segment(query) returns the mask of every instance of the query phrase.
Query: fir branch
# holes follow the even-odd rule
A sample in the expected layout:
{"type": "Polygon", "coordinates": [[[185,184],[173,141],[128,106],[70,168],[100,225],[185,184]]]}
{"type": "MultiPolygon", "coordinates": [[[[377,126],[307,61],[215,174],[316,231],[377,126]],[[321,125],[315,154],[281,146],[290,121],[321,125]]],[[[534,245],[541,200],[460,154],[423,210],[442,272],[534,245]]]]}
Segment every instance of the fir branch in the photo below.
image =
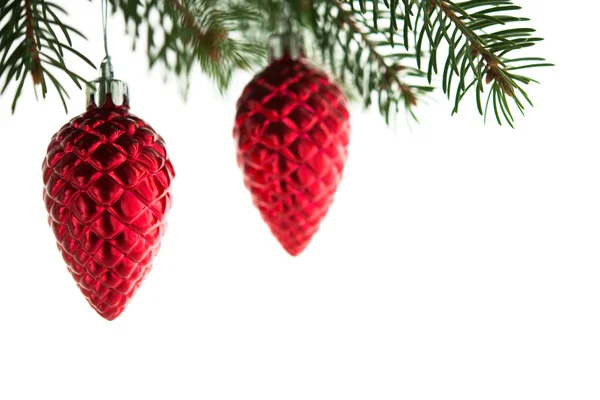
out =
{"type": "Polygon", "coordinates": [[[35,87],[40,85],[42,95],[45,99],[48,92],[48,82],[52,84],[58,93],[66,112],[67,108],[65,98],[69,96],[63,86],[54,75],[56,70],[64,73],[74,82],[77,87],[81,88],[87,81],[67,67],[64,57],[64,50],[68,51],[91,66],[95,67],[85,56],[72,47],[70,35],[74,34],[86,39],[79,31],[63,22],[59,16],[67,16],[66,11],[59,6],[50,1],[34,0],[7,0],[0,7],[0,79],[5,78],[0,94],[4,94],[12,81],[18,82],[11,108],[14,114],[18,100],[21,95],[27,75],[31,75],[35,87]],[[59,28],[62,35],[57,35],[54,28],[59,28]]]}
{"type": "MultiPolygon", "coordinates": [[[[492,109],[499,124],[505,121],[512,127],[514,122],[512,102],[522,114],[526,104],[533,104],[522,87],[536,80],[521,74],[521,70],[550,65],[543,58],[513,54],[518,50],[529,48],[542,39],[533,36],[534,30],[522,25],[529,19],[507,15],[520,9],[512,0],[401,0],[110,0],[113,12],[121,11],[128,29],[133,27],[133,46],[145,34],[150,67],[162,62],[167,71],[183,79],[187,94],[191,71],[196,66],[215,81],[221,93],[227,88],[235,71],[261,65],[266,61],[265,39],[281,27],[286,4],[293,22],[306,26],[312,31],[317,59],[331,71],[345,87],[352,86],[368,107],[376,100],[380,111],[388,123],[392,111],[404,107],[415,119],[414,108],[432,89],[433,75],[440,75],[443,92],[454,101],[453,114],[457,112],[461,102],[468,93],[474,92],[478,111],[486,117],[492,109]],[[443,64],[438,64],[438,55],[446,52],[443,64]],[[482,94],[489,91],[485,102],[482,94]]],[[[44,98],[50,84],[54,86],[66,108],[67,92],[50,70],[63,71],[79,88],[85,80],[68,68],[63,53],[69,52],[93,66],[89,60],[72,46],[70,35],[83,36],[80,32],[62,21],[67,12],[50,0],[5,0],[0,5],[0,94],[4,93],[13,81],[17,82],[13,112],[27,76],[31,76],[35,87],[40,86],[44,98]]]]}
{"type": "MultiPolygon", "coordinates": [[[[508,100],[510,97],[520,113],[524,114],[525,104],[534,105],[522,86],[536,81],[529,77],[514,73],[514,70],[552,65],[542,58],[532,57],[508,58],[508,54],[532,46],[543,39],[531,36],[536,30],[519,26],[512,28],[506,26],[529,21],[530,19],[501,14],[508,11],[517,11],[521,9],[510,0],[470,0],[457,3],[447,0],[403,0],[405,25],[413,31],[418,64],[421,69],[422,50],[423,42],[427,44],[430,54],[427,69],[428,79],[431,83],[433,74],[442,74],[442,89],[449,99],[454,95],[454,107],[452,113],[458,112],[460,102],[471,89],[475,89],[476,104],[480,114],[487,118],[489,106],[492,106],[497,121],[500,126],[504,120],[514,128],[514,117],[508,100]],[[448,48],[443,70],[438,69],[437,54],[443,40],[448,48]],[[490,85],[485,108],[483,106],[482,95],[485,91],[485,85],[490,85]],[[453,82],[455,76],[459,82],[453,82]]],[[[406,29],[403,37],[408,38],[406,29]]]]}

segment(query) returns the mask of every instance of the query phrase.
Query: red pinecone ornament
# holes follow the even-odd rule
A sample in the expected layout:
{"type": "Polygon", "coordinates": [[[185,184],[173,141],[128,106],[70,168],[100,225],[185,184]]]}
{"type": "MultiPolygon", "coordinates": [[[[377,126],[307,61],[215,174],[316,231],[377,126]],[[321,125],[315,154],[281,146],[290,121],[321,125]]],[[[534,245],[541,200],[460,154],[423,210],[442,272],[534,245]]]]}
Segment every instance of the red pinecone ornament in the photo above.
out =
{"type": "Polygon", "coordinates": [[[101,107],[91,105],[84,114],[74,118],[52,137],[43,166],[44,200],[49,216],[49,222],[56,237],[58,246],[71,274],[90,305],[105,319],[113,320],[122,313],[150,270],[167,225],[166,217],[171,205],[170,184],[175,172],[167,156],[164,141],[147,123],[130,113],[127,103],[121,106],[113,105],[110,95],[101,107]]]}
{"type": "Polygon", "coordinates": [[[333,201],[334,194],[342,177],[349,139],[349,116],[344,95],[337,85],[322,72],[309,65],[301,55],[293,57],[284,48],[283,57],[274,60],[247,85],[238,102],[234,134],[237,144],[237,161],[244,174],[245,185],[250,191],[255,205],[277,239],[288,253],[293,256],[300,254],[310,242],[333,201]]]}

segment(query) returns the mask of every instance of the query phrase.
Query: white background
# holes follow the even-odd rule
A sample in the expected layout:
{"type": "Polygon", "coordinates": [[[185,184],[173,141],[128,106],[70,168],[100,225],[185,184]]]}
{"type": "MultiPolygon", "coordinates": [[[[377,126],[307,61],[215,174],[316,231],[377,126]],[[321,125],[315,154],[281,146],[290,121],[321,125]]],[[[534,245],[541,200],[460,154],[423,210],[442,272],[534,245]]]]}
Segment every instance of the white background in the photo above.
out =
{"type": "MultiPolygon", "coordinates": [[[[593,1],[578,2],[577,9],[566,9],[557,2],[520,1],[544,41],[536,50],[558,66],[532,72],[543,83],[528,88],[535,105],[514,129],[483,123],[472,102],[465,102],[458,116],[450,117],[451,104],[443,98],[417,109],[423,123],[409,128],[401,115],[395,130],[387,129],[376,111],[363,112],[361,105],[353,105],[350,157],[334,206],[308,249],[295,260],[281,249],[253,207],[236,164],[231,130],[237,97],[251,74],[239,74],[227,95],[221,98],[210,82],[197,72],[188,103],[182,101],[175,80],[164,83],[161,69],[148,72],[144,51],[132,52],[119,16],[111,19],[110,44],[117,76],[130,84],[133,113],[147,120],[165,139],[177,173],[169,228],[151,274],[126,311],[114,322],[103,321],[83,300],[57,251],[42,201],[41,165],[50,137],[71,117],[84,111],[82,94],[70,86],[69,116],[53,93],[46,101],[35,101],[30,80],[14,117],[10,115],[10,94],[0,98],[0,399],[206,399],[211,400],[456,399],[465,400],[600,399],[600,132],[598,125],[597,17],[600,7],[593,1]]],[[[84,30],[90,40],[85,53],[97,64],[102,59],[99,2],[68,2],[72,24],[84,30]]],[[[92,78],[98,73],[81,67],[81,72],[92,78]]]]}

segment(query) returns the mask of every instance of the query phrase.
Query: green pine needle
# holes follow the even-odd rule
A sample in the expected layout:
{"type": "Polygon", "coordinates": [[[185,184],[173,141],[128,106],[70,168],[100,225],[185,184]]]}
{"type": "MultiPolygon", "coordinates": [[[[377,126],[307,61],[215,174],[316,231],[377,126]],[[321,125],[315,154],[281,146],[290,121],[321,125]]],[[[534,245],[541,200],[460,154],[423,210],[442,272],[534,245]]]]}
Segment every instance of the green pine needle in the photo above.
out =
{"type": "Polygon", "coordinates": [[[72,46],[71,36],[75,35],[85,39],[84,35],[78,30],[63,22],[61,18],[67,15],[66,11],[59,6],[50,1],[30,0],[9,0],[0,5],[0,81],[4,81],[0,94],[4,94],[12,82],[18,82],[10,109],[14,113],[28,75],[32,77],[34,85],[40,85],[43,98],[48,94],[46,80],[50,80],[60,97],[66,113],[67,109],[65,98],[69,96],[52,71],[59,71],[67,75],[80,90],[83,84],[88,84],[86,80],[70,70],[64,59],[65,51],[71,53],[94,68],[90,60],[72,46]]]}
{"type": "MultiPolygon", "coordinates": [[[[331,72],[352,98],[360,98],[365,107],[376,106],[387,123],[401,110],[416,119],[415,107],[433,91],[437,76],[441,82],[441,89],[452,103],[452,114],[457,113],[468,93],[474,93],[476,107],[486,122],[488,114],[492,112],[497,123],[514,126],[516,113],[522,114],[532,103],[525,90],[526,85],[538,82],[528,75],[537,68],[553,66],[543,58],[526,53],[542,40],[528,24],[530,20],[519,15],[520,7],[511,0],[469,0],[458,2],[446,0],[109,0],[113,12],[122,15],[132,36],[134,47],[142,35],[146,38],[149,67],[161,64],[172,74],[180,78],[187,94],[191,73],[196,66],[214,81],[221,93],[228,89],[235,71],[253,69],[266,64],[266,41],[269,35],[282,29],[285,9],[294,27],[308,31],[308,50],[314,49],[313,59],[331,72]]],[[[66,109],[67,91],[59,79],[63,74],[81,90],[87,81],[69,68],[64,59],[66,52],[94,67],[83,53],[73,47],[73,36],[85,38],[81,31],[63,21],[67,11],[50,0],[4,0],[0,6],[0,94],[4,94],[15,81],[13,113],[28,75],[41,87],[42,96],[46,96],[49,82],[59,95],[66,109]]]]}

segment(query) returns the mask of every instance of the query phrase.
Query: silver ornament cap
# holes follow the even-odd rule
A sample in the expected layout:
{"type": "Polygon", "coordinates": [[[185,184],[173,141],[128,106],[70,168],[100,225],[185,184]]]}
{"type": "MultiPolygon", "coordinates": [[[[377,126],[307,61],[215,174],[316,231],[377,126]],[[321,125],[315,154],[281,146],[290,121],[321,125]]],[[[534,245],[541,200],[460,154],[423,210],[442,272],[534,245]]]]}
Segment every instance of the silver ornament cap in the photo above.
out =
{"type": "Polygon", "coordinates": [[[114,71],[109,57],[106,57],[102,62],[100,66],[101,76],[97,79],[91,82],[91,88],[89,85],[86,90],[86,95],[87,107],[93,106],[100,107],[104,106],[109,98],[110,98],[112,104],[116,106],[129,105],[129,92],[128,85],[123,81],[114,79],[114,71]]]}

